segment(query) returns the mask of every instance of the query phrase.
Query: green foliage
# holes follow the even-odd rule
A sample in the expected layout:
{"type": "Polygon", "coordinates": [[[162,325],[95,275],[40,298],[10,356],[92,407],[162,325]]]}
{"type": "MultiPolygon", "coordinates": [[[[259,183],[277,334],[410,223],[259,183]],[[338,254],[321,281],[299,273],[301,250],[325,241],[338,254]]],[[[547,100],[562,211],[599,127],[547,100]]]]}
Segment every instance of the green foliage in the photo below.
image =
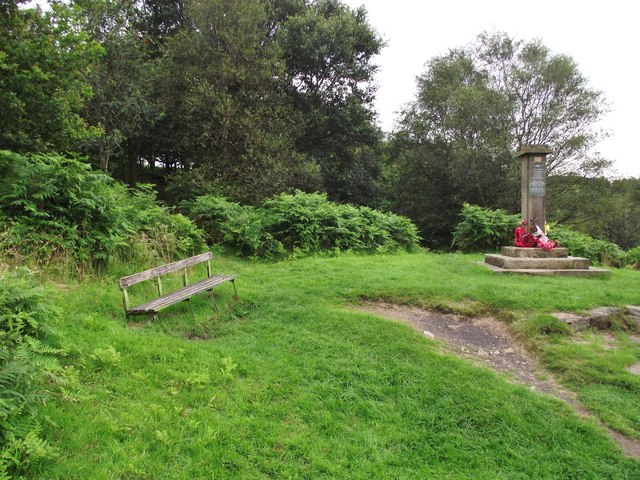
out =
{"type": "Polygon", "coordinates": [[[159,61],[151,56],[157,46],[147,38],[142,39],[137,27],[143,16],[140,3],[129,1],[89,1],[79,0],[77,4],[85,17],[84,28],[89,36],[101,44],[103,51],[100,60],[88,77],[93,93],[84,110],[84,118],[91,124],[99,128],[100,134],[94,141],[85,146],[84,150],[97,157],[101,170],[116,172],[132,184],[136,181],[136,166],[144,137],[149,136],[154,123],[162,117],[162,103],[157,94],[154,81],[159,61]]]}
{"type": "Polygon", "coordinates": [[[303,188],[318,183],[312,178],[318,174],[306,157],[297,151],[295,141],[302,116],[294,110],[291,98],[286,94],[287,86],[281,82],[286,78],[281,49],[268,35],[267,16],[264,3],[258,0],[233,1],[191,1],[185,10],[189,18],[188,27],[184,28],[167,42],[165,56],[159,72],[159,88],[166,101],[164,122],[175,140],[170,152],[180,151],[179,165],[189,165],[191,173],[203,177],[213,190],[229,198],[249,202],[258,201],[294,185],[303,188]]]}
{"type": "Polygon", "coordinates": [[[90,166],[78,160],[56,156],[25,156],[3,150],[0,154],[0,209],[4,222],[0,243],[0,250],[22,256],[32,255],[38,263],[66,260],[70,257],[78,267],[105,266],[117,255],[130,256],[136,249],[131,246],[139,242],[145,243],[151,254],[167,260],[174,256],[184,256],[203,247],[202,233],[185,217],[171,213],[167,208],[158,205],[155,200],[155,194],[151,188],[143,187],[132,192],[106,174],[92,170],[90,166]]]}
{"type": "Polygon", "coordinates": [[[187,208],[191,217],[206,233],[208,243],[224,245],[239,255],[272,258],[284,255],[284,247],[266,231],[264,219],[264,212],[260,209],[231,202],[223,198],[210,195],[197,197],[193,202],[186,202],[182,205],[187,208]]]}
{"type": "Polygon", "coordinates": [[[55,451],[40,435],[42,418],[38,408],[51,396],[51,390],[63,384],[68,373],[57,361],[61,351],[51,346],[49,339],[51,335],[48,326],[57,313],[43,299],[43,291],[32,288],[24,281],[5,275],[0,281],[0,478],[8,478],[7,475],[18,474],[34,463],[54,456],[55,451]]]}
{"type": "Polygon", "coordinates": [[[568,55],[554,53],[539,40],[525,41],[511,38],[505,33],[484,33],[479,36],[476,44],[467,50],[475,65],[487,79],[487,83],[494,92],[508,102],[510,114],[509,131],[514,149],[529,144],[546,144],[553,150],[547,162],[549,172],[556,174],[563,172],[578,172],[585,174],[601,171],[609,162],[593,156],[589,150],[602,138],[602,133],[595,126],[608,109],[603,94],[590,86],[587,79],[579,70],[575,61],[568,55]]]}
{"type": "Polygon", "coordinates": [[[299,252],[305,254],[336,250],[343,251],[391,251],[401,249],[409,250],[417,246],[419,239],[416,228],[408,219],[397,215],[382,212],[365,207],[338,204],[328,201],[326,194],[309,194],[298,191],[294,194],[280,194],[264,202],[260,208],[239,205],[218,197],[210,196],[199,197],[193,202],[183,204],[189,209],[191,217],[207,232],[210,242],[224,245],[234,250],[237,254],[270,258],[280,256],[287,252],[299,252]]]}
{"type": "Polygon", "coordinates": [[[558,241],[561,246],[568,249],[570,255],[588,258],[593,262],[605,265],[609,265],[619,267],[625,265],[626,261],[625,252],[617,245],[608,241],[594,238],[589,235],[563,227],[553,226],[548,238],[558,241]]]}
{"type": "Polygon", "coordinates": [[[327,190],[331,198],[371,205],[380,200],[377,185],[381,163],[378,147],[382,138],[372,111],[374,66],[371,60],[382,48],[382,41],[369,24],[364,9],[353,10],[339,1],[225,0],[99,1],[78,0],[74,5],[84,16],[83,30],[104,49],[100,61],[87,77],[94,93],[83,112],[85,119],[100,130],[99,138],[84,147],[94,163],[133,186],[138,180],[162,183],[165,176],[185,173],[174,180],[188,186],[188,191],[172,190],[182,199],[205,183],[208,188],[199,194],[217,194],[236,201],[255,203],[284,190],[327,190]]]}
{"type": "Polygon", "coordinates": [[[298,116],[296,147],[320,166],[324,190],[332,200],[373,206],[378,198],[377,180],[380,176],[381,162],[379,147],[382,136],[375,124],[375,118],[371,108],[374,97],[373,76],[378,68],[371,61],[382,49],[384,42],[370,25],[364,8],[352,9],[338,0],[322,0],[310,2],[273,2],[281,5],[271,15],[285,17],[274,30],[274,41],[282,51],[285,68],[287,88],[298,116]],[[283,15],[282,6],[288,4],[297,6],[283,15]]]}
{"type": "Polygon", "coordinates": [[[61,2],[53,2],[47,10],[15,8],[15,2],[3,2],[0,18],[0,84],[0,149],[10,149],[18,151],[64,151],[79,147],[82,143],[96,134],[95,130],[87,125],[80,115],[84,102],[91,96],[91,89],[86,79],[87,74],[95,64],[102,49],[79,28],[77,11],[61,2]]]}
{"type": "Polygon", "coordinates": [[[589,178],[573,175],[549,176],[547,203],[550,207],[547,217],[562,225],[588,234],[594,237],[606,239],[626,250],[640,245],[640,179],[629,178],[612,180],[604,177],[589,178]]]}
{"type": "Polygon", "coordinates": [[[565,336],[569,335],[571,331],[567,324],[548,314],[535,314],[515,325],[515,330],[530,344],[538,336],[549,336],[554,335],[565,336]]]}
{"type": "Polygon", "coordinates": [[[495,249],[513,242],[513,231],[518,225],[520,220],[518,215],[511,215],[501,210],[494,210],[464,203],[461,215],[462,219],[454,229],[453,245],[464,251],[485,251],[495,249]]]}
{"type": "Polygon", "coordinates": [[[401,122],[402,130],[410,135],[413,141],[408,143],[408,147],[415,143],[419,145],[429,142],[446,144],[448,148],[447,170],[454,188],[450,193],[458,197],[460,202],[464,201],[485,206],[498,206],[508,186],[508,176],[513,173],[513,146],[509,128],[510,114],[509,99],[497,92],[491,85],[487,75],[475,63],[471,55],[467,52],[455,51],[446,56],[432,59],[425,73],[418,78],[418,97],[404,113],[401,122]]]}
{"type": "MultiPolygon", "coordinates": [[[[520,219],[518,215],[510,215],[501,210],[493,210],[473,205],[464,204],[461,214],[462,219],[455,228],[453,245],[463,251],[485,251],[498,248],[504,245],[509,245],[513,243],[513,231],[518,226],[520,219]]],[[[549,238],[558,242],[563,247],[568,249],[570,255],[588,258],[595,263],[619,267],[638,261],[636,249],[630,250],[627,254],[617,245],[608,241],[594,238],[586,234],[564,227],[552,226],[549,238]]]]}
{"type": "Polygon", "coordinates": [[[640,269],[640,246],[631,249],[626,252],[625,259],[625,263],[632,266],[636,269],[640,269]]]}
{"type": "MultiPolygon", "coordinates": [[[[548,144],[553,151],[547,163],[550,176],[571,172],[581,175],[599,173],[607,162],[590,154],[591,149],[601,137],[600,132],[594,127],[607,108],[602,94],[589,86],[587,80],[570,57],[553,53],[538,40],[526,41],[515,40],[504,34],[485,34],[479,36],[475,43],[429,60],[425,72],[417,79],[417,96],[402,113],[398,129],[393,139],[390,160],[395,170],[396,184],[391,190],[391,202],[394,210],[409,216],[418,223],[425,238],[443,244],[450,239],[453,216],[464,202],[490,208],[515,209],[518,196],[519,170],[513,155],[523,144],[548,144]],[[430,236],[428,232],[429,224],[441,230],[430,236]]],[[[633,225],[632,221],[618,222],[611,231],[621,232],[620,224],[633,225]]],[[[623,218],[633,219],[626,210],[623,218]]]]}
{"type": "Polygon", "coordinates": [[[456,194],[456,179],[450,167],[451,159],[451,149],[441,142],[437,144],[429,142],[413,142],[402,133],[398,133],[389,144],[390,156],[393,162],[388,169],[388,181],[389,187],[388,200],[391,210],[412,219],[419,228],[425,245],[432,248],[445,249],[450,246],[453,231],[458,219],[462,196],[456,194]]]}
{"type": "Polygon", "coordinates": [[[294,195],[281,194],[265,202],[264,206],[267,215],[268,231],[289,250],[298,250],[305,253],[310,253],[330,250],[379,251],[391,251],[401,249],[413,249],[417,244],[419,239],[416,227],[406,218],[390,213],[385,213],[365,207],[357,207],[352,205],[329,202],[326,194],[296,192],[294,195]]]}

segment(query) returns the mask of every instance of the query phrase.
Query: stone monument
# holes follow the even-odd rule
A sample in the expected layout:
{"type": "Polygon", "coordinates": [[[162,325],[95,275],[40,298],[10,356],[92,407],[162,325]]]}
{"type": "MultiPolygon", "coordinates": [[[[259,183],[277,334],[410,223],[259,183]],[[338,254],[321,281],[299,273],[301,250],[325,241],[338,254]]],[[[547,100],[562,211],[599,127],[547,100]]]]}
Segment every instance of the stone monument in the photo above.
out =
{"type": "MultiPolygon", "coordinates": [[[[535,275],[609,275],[611,271],[590,267],[588,259],[569,256],[566,248],[558,247],[551,250],[546,250],[539,248],[528,248],[509,246],[503,246],[500,254],[485,254],[485,265],[494,271],[501,273],[505,272],[535,275]]],[[[544,229],[546,222],[546,156],[553,151],[544,145],[528,145],[522,147],[515,155],[521,162],[521,216],[524,226],[528,232],[535,232],[537,227],[544,229]]]]}
{"type": "Polygon", "coordinates": [[[522,147],[515,156],[521,160],[521,218],[527,222],[525,226],[528,230],[535,229],[536,224],[544,228],[546,221],[546,215],[545,211],[546,203],[545,199],[546,191],[546,156],[552,152],[549,148],[543,145],[531,145],[522,147]]]}

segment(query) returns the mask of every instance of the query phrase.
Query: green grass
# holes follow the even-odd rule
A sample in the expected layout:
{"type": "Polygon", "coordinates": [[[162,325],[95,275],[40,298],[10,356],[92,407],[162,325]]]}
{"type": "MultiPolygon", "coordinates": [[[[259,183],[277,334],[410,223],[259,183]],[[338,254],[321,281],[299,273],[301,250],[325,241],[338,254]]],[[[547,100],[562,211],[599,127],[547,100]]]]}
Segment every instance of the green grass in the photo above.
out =
{"type": "Polygon", "coordinates": [[[609,426],[633,438],[640,439],[640,377],[625,370],[625,367],[640,361],[640,344],[630,341],[627,334],[619,333],[614,344],[607,348],[602,345],[601,337],[587,335],[584,343],[577,344],[570,341],[564,341],[546,346],[542,356],[545,366],[557,374],[563,383],[578,393],[580,401],[584,404],[609,426]]]}
{"type": "MultiPolygon", "coordinates": [[[[225,258],[215,262],[220,271],[237,273],[240,302],[231,306],[231,285],[218,288],[222,313],[211,320],[211,304],[204,294],[193,300],[193,316],[185,303],[162,311],[158,323],[142,318],[128,324],[124,319],[115,277],[51,290],[66,314],[56,327],[68,355],[66,362],[78,369],[83,385],[76,402],[58,400],[45,408],[52,422],[44,433],[61,451],[55,463],[41,464],[32,476],[45,479],[362,478],[524,479],[529,478],[640,478],[640,462],[623,458],[619,450],[594,422],[580,418],[561,402],[509,383],[504,377],[439,352],[436,344],[406,326],[347,308],[363,299],[381,299],[432,307],[494,313],[507,320],[519,322],[557,310],[580,311],[597,306],[639,303],[640,274],[630,271],[615,271],[611,279],[541,278],[496,275],[475,264],[481,256],[406,254],[303,259],[271,264],[247,263],[225,258]]],[[[574,368],[587,379],[585,389],[603,384],[639,354],[629,343],[615,360],[615,372],[592,376],[587,355],[574,368]]],[[[572,343],[562,339],[545,344],[548,365],[566,365],[572,343]]],[[[619,407],[605,402],[602,420],[619,407]]],[[[624,419],[625,430],[638,433],[638,424],[624,419]]],[[[613,380],[608,388],[620,393],[627,387],[613,380]]],[[[628,409],[636,400],[621,396],[621,406],[628,409]]]]}

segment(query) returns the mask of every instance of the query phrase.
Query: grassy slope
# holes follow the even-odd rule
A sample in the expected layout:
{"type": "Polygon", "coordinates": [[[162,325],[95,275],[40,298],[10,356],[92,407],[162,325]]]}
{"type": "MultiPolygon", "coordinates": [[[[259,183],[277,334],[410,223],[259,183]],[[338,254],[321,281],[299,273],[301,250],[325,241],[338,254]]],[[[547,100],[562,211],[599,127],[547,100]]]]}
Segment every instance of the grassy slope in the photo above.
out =
{"type": "MultiPolygon", "coordinates": [[[[636,272],[619,271],[609,280],[496,276],[472,263],[481,257],[418,254],[392,256],[317,258],[267,265],[221,260],[221,271],[236,271],[241,302],[231,314],[210,322],[210,303],[202,296],[193,301],[194,319],[185,304],[170,308],[155,322],[128,327],[123,318],[115,280],[85,284],[57,293],[68,314],[59,327],[70,355],[69,362],[77,364],[85,386],[79,403],[56,402],[47,411],[59,428],[49,427],[48,436],[63,449],[56,463],[42,466],[37,478],[488,478],[640,478],[640,463],[623,459],[615,446],[592,423],[576,417],[564,404],[510,384],[495,374],[435,352],[434,344],[406,326],[342,308],[364,296],[435,305],[457,302],[472,303],[474,309],[542,313],[559,310],[575,311],[601,305],[639,303],[640,277],[636,272]]],[[[223,305],[229,304],[230,288],[220,287],[223,305]]]]}

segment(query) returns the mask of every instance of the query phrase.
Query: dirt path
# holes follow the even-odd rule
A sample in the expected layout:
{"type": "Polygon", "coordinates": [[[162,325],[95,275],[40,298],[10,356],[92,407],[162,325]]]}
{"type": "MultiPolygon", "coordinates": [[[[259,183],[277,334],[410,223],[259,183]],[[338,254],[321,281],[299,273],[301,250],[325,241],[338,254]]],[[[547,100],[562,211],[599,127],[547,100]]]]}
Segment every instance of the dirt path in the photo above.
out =
{"type": "MultiPolygon", "coordinates": [[[[532,390],[541,391],[561,399],[568,403],[579,415],[593,418],[589,411],[578,402],[575,393],[563,388],[546,372],[541,368],[533,357],[529,355],[511,334],[503,323],[488,317],[484,318],[470,319],[454,315],[385,303],[367,303],[361,309],[382,317],[406,322],[427,337],[442,340],[445,350],[484,366],[488,366],[496,371],[508,374],[515,381],[529,386],[532,390]]],[[[640,459],[640,442],[628,438],[602,425],[621,448],[627,456],[640,459]]]]}

